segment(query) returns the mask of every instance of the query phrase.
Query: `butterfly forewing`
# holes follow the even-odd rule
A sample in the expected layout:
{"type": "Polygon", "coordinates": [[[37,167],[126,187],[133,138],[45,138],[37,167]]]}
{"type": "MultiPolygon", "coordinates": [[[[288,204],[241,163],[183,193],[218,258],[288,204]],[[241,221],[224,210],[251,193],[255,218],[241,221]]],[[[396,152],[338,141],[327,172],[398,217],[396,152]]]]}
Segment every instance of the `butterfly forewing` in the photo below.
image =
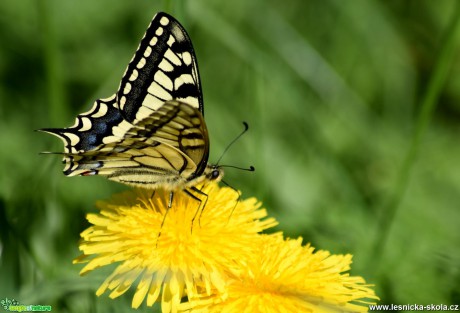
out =
{"type": "Polygon", "coordinates": [[[151,112],[156,110],[166,101],[174,99],[185,102],[196,108],[203,114],[203,103],[199,76],[195,53],[188,35],[182,26],[172,17],[164,13],[158,13],[152,21],[143,38],[137,51],[129,64],[123,77],[117,95],[117,101],[125,119],[131,122],[142,119],[151,112]]]}

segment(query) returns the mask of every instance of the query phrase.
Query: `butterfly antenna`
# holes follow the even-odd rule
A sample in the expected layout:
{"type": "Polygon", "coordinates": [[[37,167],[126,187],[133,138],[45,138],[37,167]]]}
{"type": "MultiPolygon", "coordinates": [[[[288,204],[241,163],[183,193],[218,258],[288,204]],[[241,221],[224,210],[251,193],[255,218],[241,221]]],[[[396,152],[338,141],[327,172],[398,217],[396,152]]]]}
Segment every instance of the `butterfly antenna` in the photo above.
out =
{"type": "Polygon", "coordinates": [[[232,145],[247,131],[248,131],[249,127],[247,123],[243,121],[244,129],[240,134],[231,141],[225,149],[222,154],[219,158],[216,164],[219,164],[222,158],[232,145]]]}
{"type": "Polygon", "coordinates": [[[251,172],[255,171],[255,170],[254,166],[249,166],[249,168],[244,168],[236,166],[230,165],[222,165],[219,167],[225,168],[225,167],[229,168],[233,168],[245,171],[249,171],[251,172]]]}

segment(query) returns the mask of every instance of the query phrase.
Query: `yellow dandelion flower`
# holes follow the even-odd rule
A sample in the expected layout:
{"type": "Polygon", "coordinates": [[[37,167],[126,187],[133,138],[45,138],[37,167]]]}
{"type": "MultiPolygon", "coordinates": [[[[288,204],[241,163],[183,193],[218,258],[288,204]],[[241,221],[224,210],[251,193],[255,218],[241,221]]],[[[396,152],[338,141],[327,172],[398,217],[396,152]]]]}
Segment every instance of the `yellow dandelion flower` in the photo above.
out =
{"type": "Polygon", "coordinates": [[[332,255],[326,251],[316,251],[309,245],[302,247],[301,243],[302,239],[294,240],[284,240],[280,234],[275,235],[260,235],[256,248],[252,257],[246,260],[246,265],[234,267],[229,274],[226,287],[224,292],[216,291],[215,295],[190,299],[190,304],[184,304],[183,308],[193,312],[246,313],[313,312],[323,313],[330,312],[366,312],[372,299],[378,299],[366,283],[363,278],[350,276],[344,272],[350,269],[351,255],[332,255]]]}
{"type": "Polygon", "coordinates": [[[82,241],[79,247],[84,254],[73,263],[87,263],[80,273],[85,274],[97,268],[117,262],[121,262],[111,275],[105,280],[95,294],[100,295],[111,289],[110,297],[115,298],[126,292],[133,284],[137,286],[132,303],[133,308],[139,307],[146,297],[147,306],[152,306],[161,296],[162,312],[176,311],[183,296],[196,297],[202,292],[210,295],[212,290],[224,291],[224,269],[236,262],[249,258],[252,244],[260,231],[276,225],[276,221],[272,218],[262,220],[266,215],[266,211],[260,208],[261,204],[254,198],[236,202],[236,192],[228,187],[221,188],[216,184],[209,184],[201,190],[208,195],[205,207],[201,206],[199,202],[182,192],[175,192],[172,206],[168,211],[169,193],[157,189],[152,198],[152,191],[138,190],[125,192],[108,201],[96,204],[100,210],[100,214],[88,214],[87,219],[93,225],[81,233],[82,241]],[[198,290],[197,286],[205,286],[198,290]]]}

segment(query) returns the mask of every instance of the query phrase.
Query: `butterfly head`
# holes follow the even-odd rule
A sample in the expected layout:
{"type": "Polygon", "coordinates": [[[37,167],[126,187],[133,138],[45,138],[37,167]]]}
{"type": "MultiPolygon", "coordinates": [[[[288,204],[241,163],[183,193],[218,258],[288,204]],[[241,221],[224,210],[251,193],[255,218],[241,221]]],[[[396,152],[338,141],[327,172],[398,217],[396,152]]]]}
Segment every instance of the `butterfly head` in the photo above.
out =
{"type": "Polygon", "coordinates": [[[205,170],[204,174],[207,180],[209,181],[213,181],[217,182],[221,181],[224,175],[224,171],[222,167],[218,165],[214,165],[208,164],[205,170]]]}

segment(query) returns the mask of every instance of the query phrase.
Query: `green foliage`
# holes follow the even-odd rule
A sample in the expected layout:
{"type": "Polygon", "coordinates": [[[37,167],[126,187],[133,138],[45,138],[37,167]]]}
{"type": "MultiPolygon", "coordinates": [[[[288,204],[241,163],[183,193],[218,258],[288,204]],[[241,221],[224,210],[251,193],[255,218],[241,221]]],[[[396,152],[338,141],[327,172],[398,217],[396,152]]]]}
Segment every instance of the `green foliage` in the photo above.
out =
{"type": "Polygon", "coordinates": [[[453,25],[458,16],[459,6],[455,0],[428,1],[341,1],[337,0],[237,1],[133,1],[5,0],[0,2],[0,161],[0,298],[14,298],[24,304],[47,304],[58,312],[126,312],[131,300],[127,295],[111,301],[106,295],[98,298],[93,294],[106,275],[101,271],[82,278],[78,276],[79,267],[70,263],[79,254],[77,247],[79,233],[87,227],[85,213],[95,211],[94,202],[126,188],[101,178],[64,178],[59,157],[38,155],[40,151],[59,151],[63,148],[58,140],[32,130],[44,127],[64,127],[72,124],[73,116],[90,108],[94,99],[107,97],[113,93],[142,35],[155,12],[167,9],[183,23],[192,38],[198,58],[204,93],[206,118],[211,135],[211,161],[216,159],[241,129],[243,119],[249,123],[250,131],[225,155],[224,164],[257,167],[254,174],[228,169],[226,181],[241,190],[244,197],[257,196],[280,222],[278,229],[291,237],[301,236],[317,248],[354,255],[352,274],[364,276],[369,283],[375,284],[382,303],[452,304],[460,302],[460,209],[460,149],[459,140],[460,124],[459,33],[453,25]]]}

